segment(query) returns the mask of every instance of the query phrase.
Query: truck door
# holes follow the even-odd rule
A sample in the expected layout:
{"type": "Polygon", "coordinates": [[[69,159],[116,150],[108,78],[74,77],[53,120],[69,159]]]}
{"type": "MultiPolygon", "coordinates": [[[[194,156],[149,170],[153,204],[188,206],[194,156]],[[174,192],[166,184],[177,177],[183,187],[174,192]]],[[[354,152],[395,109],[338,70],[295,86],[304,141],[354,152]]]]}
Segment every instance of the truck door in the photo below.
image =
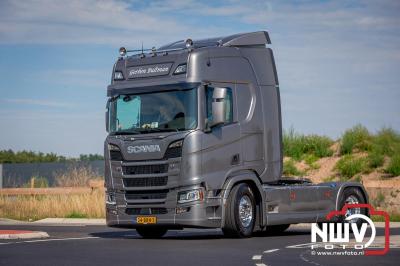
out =
{"type": "MultiPolygon", "coordinates": [[[[234,102],[235,97],[233,84],[229,85],[225,84],[222,85],[218,84],[219,87],[227,88],[226,107],[226,123],[212,128],[210,132],[203,134],[202,139],[202,174],[206,176],[209,184],[214,187],[220,187],[225,180],[224,179],[228,171],[232,169],[235,165],[239,165],[241,162],[240,127],[237,118],[236,110],[234,102]]],[[[218,85],[214,84],[211,86],[206,86],[205,89],[205,115],[210,121],[212,115],[211,102],[212,104],[213,87],[218,85]]]]}

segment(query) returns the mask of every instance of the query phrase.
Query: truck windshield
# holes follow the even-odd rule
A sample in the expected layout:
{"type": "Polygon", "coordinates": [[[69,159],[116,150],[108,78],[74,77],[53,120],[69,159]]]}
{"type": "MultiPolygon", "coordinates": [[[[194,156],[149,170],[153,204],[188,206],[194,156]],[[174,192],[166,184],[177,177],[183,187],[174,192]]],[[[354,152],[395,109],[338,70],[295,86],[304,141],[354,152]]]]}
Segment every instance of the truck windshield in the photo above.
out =
{"type": "Polygon", "coordinates": [[[120,95],[110,103],[109,111],[110,133],[115,134],[140,134],[153,132],[170,131],[177,131],[193,129],[197,127],[197,89],[137,94],[132,94],[120,95]]]}

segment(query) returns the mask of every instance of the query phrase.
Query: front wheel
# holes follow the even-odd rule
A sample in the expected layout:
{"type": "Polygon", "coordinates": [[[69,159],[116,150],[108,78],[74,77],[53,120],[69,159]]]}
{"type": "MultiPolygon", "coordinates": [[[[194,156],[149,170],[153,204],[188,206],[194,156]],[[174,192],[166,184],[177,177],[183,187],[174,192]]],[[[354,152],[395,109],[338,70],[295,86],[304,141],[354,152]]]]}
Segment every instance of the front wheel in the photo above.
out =
{"type": "Polygon", "coordinates": [[[168,230],[167,228],[161,227],[139,227],[135,229],[138,233],[140,235],[144,238],[152,239],[153,238],[160,238],[166,234],[168,230]]]}
{"type": "Polygon", "coordinates": [[[248,185],[243,183],[238,185],[233,188],[228,197],[227,201],[225,219],[225,224],[222,230],[225,236],[230,237],[250,237],[252,234],[255,225],[256,209],[255,197],[251,189],[248,185]]]}

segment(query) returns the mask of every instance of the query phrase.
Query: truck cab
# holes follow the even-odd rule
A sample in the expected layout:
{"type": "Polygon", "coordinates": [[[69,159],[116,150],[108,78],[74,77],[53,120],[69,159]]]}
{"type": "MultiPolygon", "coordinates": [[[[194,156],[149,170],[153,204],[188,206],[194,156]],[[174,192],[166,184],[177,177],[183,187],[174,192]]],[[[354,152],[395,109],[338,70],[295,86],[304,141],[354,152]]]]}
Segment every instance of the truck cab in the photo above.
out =
{"type": "Polygon", "coordinates": [[[190,39],[179,41],[148,51],[135,51],[131,56],[125,48],[120,48],[120,55],[113,68],[111,82],[107,89],[106,127],[108,133],[104,147],[105,161],[106,217],[108,226],[135,228],[143,237],[160,237],[169,229],[181,229],[187,227],[210,228],[222,228],[225,234],[246,237],[254,231],[277,225],[285,226],[293,223],[322,221],[327,213],[340,207],[339,196],[349,187],[358,191],[358,202],[367,202],[367,196],[362,186],[356,183],[328,183],[315,185],[303,179],[286,180],[282,175],[283,158],[282,151],[282,128],[279,86],[273,53],[267,45],[271,43],[267,32],[261,31],[195,41],[190,39]]]}

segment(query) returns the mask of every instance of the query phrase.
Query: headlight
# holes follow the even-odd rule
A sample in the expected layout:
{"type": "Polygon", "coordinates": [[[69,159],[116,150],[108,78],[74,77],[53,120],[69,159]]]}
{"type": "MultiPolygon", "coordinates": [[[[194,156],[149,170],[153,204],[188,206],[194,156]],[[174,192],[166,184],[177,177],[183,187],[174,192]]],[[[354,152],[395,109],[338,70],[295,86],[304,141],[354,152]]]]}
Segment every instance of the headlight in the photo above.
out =
{"type": "Polygon", "coordinates": [[[183,143],[183,139],[176,141],[171,143],[168,147],[169,148],[178,148],[182,147],[183,143]]]}
{"type": "Polygon", "coordinates": [[[110,157],[110,160],[115,161],[123,161],[123,157],[119,147],[113,144],[108,144],[108,148],[110,157]]]}
{"type": "Polygon", "coordinates": [[[124,78],[123,73],[120,71],[115,71],[114,74],[114,80],[123,80],[124,78]]]}
{"type": "Polygon", "coordinates": [[[116,145],[112,144],[108,144],[108,147],[109,151],[120,151],[120,148],[116,145]]]}
{"type": "Polygon", "coordinates": [[[178,195],[178,203],[186,203],[196,201],[202,201],[204,197],[203,195],[203,191],[200,189],[196,189],[187,191],[179,192],[178,195]]]}

